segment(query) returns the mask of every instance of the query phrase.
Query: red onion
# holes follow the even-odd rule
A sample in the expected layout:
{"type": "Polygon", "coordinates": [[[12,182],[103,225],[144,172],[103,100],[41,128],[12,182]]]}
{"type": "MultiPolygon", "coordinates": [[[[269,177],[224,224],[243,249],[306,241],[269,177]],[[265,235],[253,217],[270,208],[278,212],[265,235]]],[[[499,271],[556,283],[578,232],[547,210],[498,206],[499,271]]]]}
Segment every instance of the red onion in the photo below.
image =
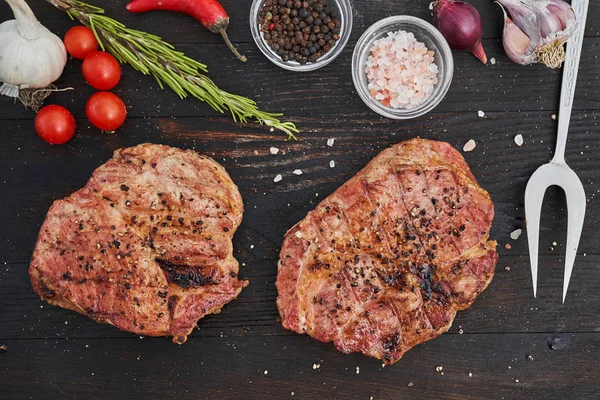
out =
{"type": "Polygon", "coordinates": [[[434,5],[434,16],[433,21],[434,25],[442,34],[448,42],[451,49],[461,51],[469,51],[475,55],[482,63],[486,64],[488,59],[481,43],[482,31],[481,19],[477,10],[471,5],[465,2],[449,0],[437,0],[434,5]]]}

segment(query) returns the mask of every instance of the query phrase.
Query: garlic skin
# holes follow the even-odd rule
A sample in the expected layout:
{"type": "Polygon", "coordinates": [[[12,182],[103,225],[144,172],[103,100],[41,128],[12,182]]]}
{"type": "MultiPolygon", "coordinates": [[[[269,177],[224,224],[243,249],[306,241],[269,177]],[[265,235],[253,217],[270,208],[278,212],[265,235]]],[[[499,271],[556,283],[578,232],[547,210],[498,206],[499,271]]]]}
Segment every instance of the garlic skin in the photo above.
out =
{"type": "Polygon", "coordinates": [[[564,44],[576,29],[577,23],[574,12],[570,5],[562,0],[497,0],[503,7],[505,14],[505,25],[503,37],[504,44],[507,54],[511,60],[523,65],[534,63],[542,63],[551,68],[559,68],[565,59],[564,44]],[[525,41],[523,34],[530,40],[529,44],[523,52],[522,47],[525,41]],[[508,18],[504,6],[508,9],[512,19],[508,18]]]}
{"type": "Polygon", "coordinates": [[[0,24],[0,80],[3,84],[0,88],[0,94],[18,98],[20,89],[35,88],[42,88],[46,87],[59,78],[62,73],[67,60],[67,54],[62,40],[40,24],[30,8],[24,0],[6,0],[13,11],[15,19],[6,21],[0,24]]]}
{"type": "Polygon", "coordinates": [[[533,53],[527,54],[527,50],[530,46],[531,40],[508,16],[504,8],[502,7],[505,22],[503,34],[503,46],[508,57],[515,63],[523,65],[528,65],[536,62],[536,57],[533,53]]]}

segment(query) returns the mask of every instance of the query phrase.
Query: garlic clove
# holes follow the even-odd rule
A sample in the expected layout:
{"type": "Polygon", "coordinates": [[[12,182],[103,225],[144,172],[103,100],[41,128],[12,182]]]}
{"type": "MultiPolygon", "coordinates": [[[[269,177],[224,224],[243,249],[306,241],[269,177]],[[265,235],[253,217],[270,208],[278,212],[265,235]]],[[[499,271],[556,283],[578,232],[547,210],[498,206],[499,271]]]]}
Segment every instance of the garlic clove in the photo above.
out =
{"type": "MultiPolygon", "coordinates": [[[[555,32],[570,31],[574,31],[574,27],[576,24],[576,17],[574,11],[570,5],[565,2],[561,0],[562,1],[553,1],[549,3],[546,7],[546,11],[551,15],[552,15],[556,18],[555,25],[555,32]]],[[[550,35],[554,32],[548,32],[548,35],[550,35]]]]}
{"type": "Polygon", "coordinates": [[[536,58],[530,54],[528,56],[527,51],[531,42],[530,38],[509,18],[503,7],[505,22],[503,34],[503,46],[508,57],[516,63],[523,65],[528,65],[534,63],[536,58]]]}

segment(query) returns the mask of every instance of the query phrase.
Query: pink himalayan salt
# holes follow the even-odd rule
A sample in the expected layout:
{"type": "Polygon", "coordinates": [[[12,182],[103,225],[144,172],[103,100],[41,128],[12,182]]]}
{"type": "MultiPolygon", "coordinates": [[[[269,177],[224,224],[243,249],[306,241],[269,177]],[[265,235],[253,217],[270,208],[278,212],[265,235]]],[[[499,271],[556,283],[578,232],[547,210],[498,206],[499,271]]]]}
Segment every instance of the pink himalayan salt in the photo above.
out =
{"type": "Polygon", "coordinates": [[[379,101],[386,107],[411,109],[422,103],[430,96],[437,81],[438,68],[434,61],[434,51],[428,49],[423,43],[416,40],[413,33],[401,30],[396,32],[389,32],[386,37],[374,41],[371,51],[371,55],[367,59],[365,72],[368,80],[368,89],[372,97],[379,101]]]}

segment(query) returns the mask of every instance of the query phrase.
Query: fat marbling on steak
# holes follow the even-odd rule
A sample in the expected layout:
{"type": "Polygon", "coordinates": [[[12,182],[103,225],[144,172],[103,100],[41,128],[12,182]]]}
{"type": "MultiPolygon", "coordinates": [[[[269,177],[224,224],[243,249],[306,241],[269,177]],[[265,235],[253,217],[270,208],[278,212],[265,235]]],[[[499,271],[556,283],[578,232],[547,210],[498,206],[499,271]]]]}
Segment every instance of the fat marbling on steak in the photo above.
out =
{"type": "Polygon", "coordinates": [[[117,150],[109,161],[95,170],[86,186],[64,199],[54,202],[41,228],[30,266],[30,276],[34,290],[49,303],[73,310],[130,332],[149,336],[170,335],[176,343],[184,343],[200,318],[208,314],[218,313],[223,305],[236,298],[248,281],[237,280],[238,263],[232,254],[232,237],[242,220],[243,204],[239,191],[223,167],[213,160],[193,152],[154,144],[143,144],[134,147],[117,150]]]}
{"type": "Polygon", "coordinates": [[[277,282],[278,296],[277,303],[284,327],[299,333],[305,333],[323,342],[333,342],[337,349],[345,353],[360,352],[391,364],[399,360],[405,352],[414,346],[438,336],[449,329],[457,311],[468,308],[491,281],[497,259],[496,242],[487,240],[494,213],[493,204],[487,192],[479,186],[462,156],[447,143],[418,139],[413,139],[396,145],[382,152],[361,171],[321,203],[287,233],[281,250],[277,282]]]}

